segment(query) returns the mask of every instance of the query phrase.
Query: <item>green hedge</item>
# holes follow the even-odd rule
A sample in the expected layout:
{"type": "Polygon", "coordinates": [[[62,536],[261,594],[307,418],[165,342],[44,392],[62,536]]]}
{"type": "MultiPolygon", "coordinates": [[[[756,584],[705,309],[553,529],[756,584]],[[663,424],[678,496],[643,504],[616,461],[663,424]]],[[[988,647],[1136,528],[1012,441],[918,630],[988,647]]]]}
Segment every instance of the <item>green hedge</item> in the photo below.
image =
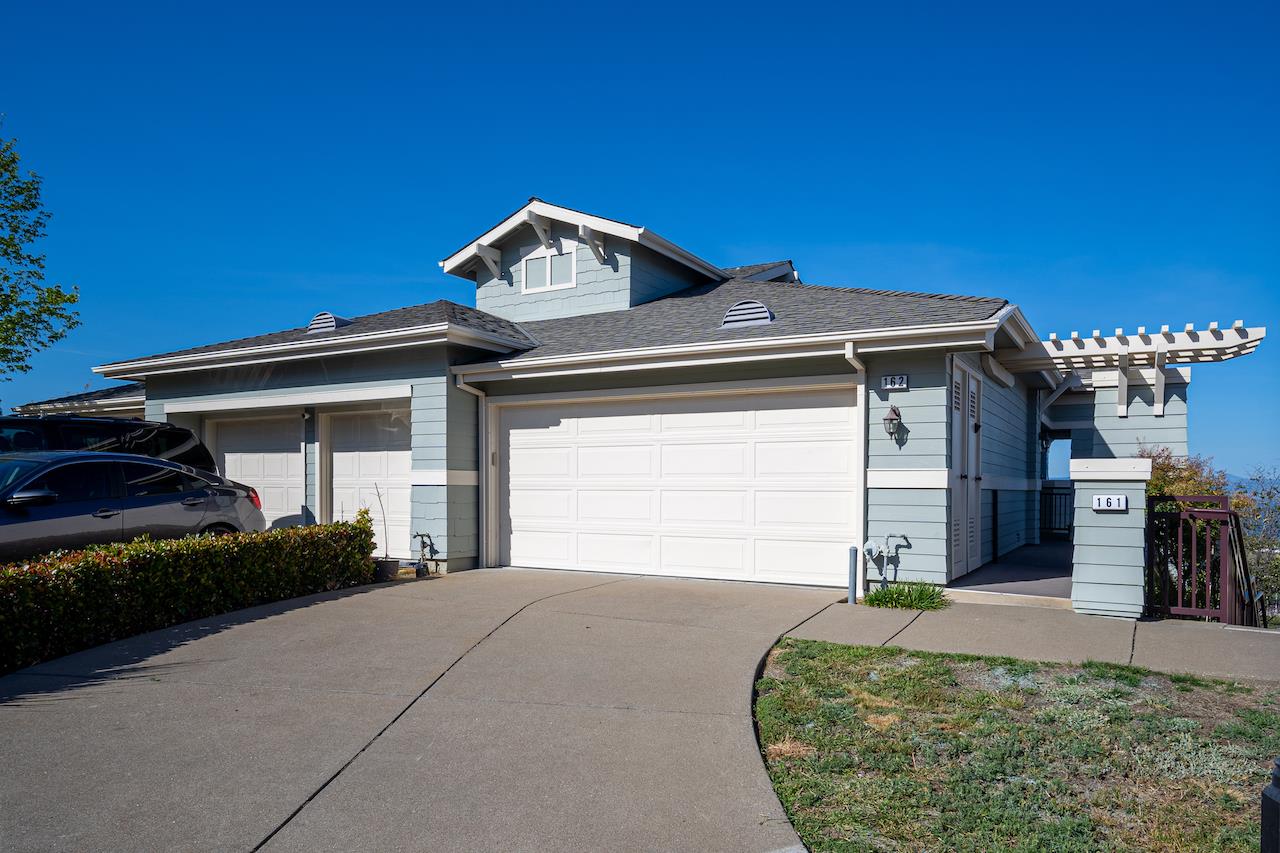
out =
{"type": "Polygon", "coordinates": [[[82,551],[56,552],[25,564],[0,567],[0,674],[92,646],[196,619],[293,597],[373,582],[373,530],[368,513],[362,510],[355,521],[249,533],[155,541],[144,538],[129,543],[97,546],[82,551]]]}

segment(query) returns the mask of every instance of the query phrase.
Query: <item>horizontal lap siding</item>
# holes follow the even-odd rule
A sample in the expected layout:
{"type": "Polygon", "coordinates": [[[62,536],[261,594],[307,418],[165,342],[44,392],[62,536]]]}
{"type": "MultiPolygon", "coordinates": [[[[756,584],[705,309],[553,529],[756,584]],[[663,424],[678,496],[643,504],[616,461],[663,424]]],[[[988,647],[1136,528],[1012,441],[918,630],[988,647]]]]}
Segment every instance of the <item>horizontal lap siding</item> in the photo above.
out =
{"type": "MultiPolygon", "coordinates": [[[[605,263],[601,264],[587,244],[578,243],[575,253],[576,286],[572,288],[529,293],[522,293],[523,258],[542,246],[531,226],[524,226],[501,245],[502,278],[494,279],[487,266],[481,265],[477,274],[476,305],[481,310],[516,321],[527,321],[626,309],[630,305],[631,245],[624,240],[605,237],[605,263]]],[[[553,223],[552,232],[556,238],[577,241],[577,230],[562,223],[553,223]]]]}
{"type": "Polygon", "coordinates": [[[1145,483],[1082,480],[1075,483],[1075,528],[1073,540],[1073,574],[1072,597],[1074,609],[1079,612],[1134,618],[1142,614],[1145,558],[1145,483]],[[1120,494],[1128,497],[1129,511],[1121,513],[1095,512],[1092,508],[1093,494],[1120,494]]]}
{"type": "Polygon", "coordinates": [[[1166,380],[1164,414],[1158,417],[1154,410],[1154,387],[1132,376],[1129,382],[1127,416],[1120,417],[1117,410],[1119,388],[1097,388],[1093,393],[1067,393],[1050,408],[1050,417],[1059,422],[1086,421],[1090,426],[1072,430],[1072,458],[1124,458],[1137,456],[1142,447],[1168,447],[1175,455],[1185,456],[1189,454],[1187,404],[1188,385],[1170,380],[1166,380]]]}
{"type": "MultiPolygon", "coordinates": [[[[903,353],[866,356],[868,375],[868,467],[874,469],[943,469],[947,467],[947,382],[945,356],[931,353],[903,353]],[[906,437],[900,442],[884,433],[883,420],[892,405],[900,409],[906,437]],[[882,376],[901,373],[909,375],[909,390],[888,392],[881,390],[882,376]]],[[[872,488],[867,490],[867,536],[883,543],[885,535],[905,535],[907,540],[891,539],[887,574],[889,580],[947,583],[947,489],[872,488]]],[[[877,567],[868,564],[868,577],[874,582],[881,578],[877,567]]]]}

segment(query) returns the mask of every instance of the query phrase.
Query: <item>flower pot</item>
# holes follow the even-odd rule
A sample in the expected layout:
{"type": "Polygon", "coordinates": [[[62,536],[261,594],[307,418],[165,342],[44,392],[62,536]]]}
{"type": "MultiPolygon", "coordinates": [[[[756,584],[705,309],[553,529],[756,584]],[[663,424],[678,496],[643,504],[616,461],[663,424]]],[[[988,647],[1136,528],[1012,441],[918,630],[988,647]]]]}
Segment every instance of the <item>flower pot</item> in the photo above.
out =
{"type": "Polygon", "coordinates": [[[376,581],[387,581],[397,579],[400,569],[400,560],[391,558],[380,558],[375,560],[376,574],[376,581]]]}

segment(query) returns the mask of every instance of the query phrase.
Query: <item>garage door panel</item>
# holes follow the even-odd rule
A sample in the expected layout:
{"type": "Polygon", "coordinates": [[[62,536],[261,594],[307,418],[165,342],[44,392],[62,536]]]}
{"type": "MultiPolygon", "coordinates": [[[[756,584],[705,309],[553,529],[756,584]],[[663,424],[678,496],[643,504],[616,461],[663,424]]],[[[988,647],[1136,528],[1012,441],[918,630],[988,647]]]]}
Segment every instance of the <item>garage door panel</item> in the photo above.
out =
{"type": "Polygon", "coordinates": [[[746,427],[747,416],[745,412],[737,410],[719,412],[715,411],[679,413],[668,413],[660,416],[660,424],[663,432],[706,432],[717,435],[727,430],[740,430],[746,427]]]}
{"type": "Polygon", "coordinates": [[[808,528],[827,528],[842,531],[848,528],[851,522],[853,507],[853,494],[847,491],[816,491],[787,490],[783,491],[755,491],[755,519],[758,526],[763,528],[773,526],[802,526],[808,528]]]}
{"type": "Polygon", "coordinates": [[[630,535],[619,533],[605,533],[578,533],[577,538],[577,558],[579,562],[598,566],[615,568],[622,567],[645,571],[652,570],[654,563],[655,537],[651,535],[630,535]]]}
{"type": "Polygon", "coordinates": [[[549,489],[522,489],[512,488],[509,494],[510,511],[513,516],[521,518],[568,522],[573,520],[573,491],[566,489],[555,490],[549,489]]]}
{"type": "Polygon", "coordinates": [[[506,562],[513,565],[558,568],[570,567],[573,557],[572,543],[574,534],[570,531],[535,531],[514,529],[510,531],[507,541],[506,562]]]}
{"type": "Polygon", "coordinates": [[[708,574],[746,576],[748,572],[749,543],[744,539],[668,536],[661,538],[662,564],[665,570],[680,574],[703,575],[708,574]]]}
{"type": "Polygon", "coordinates": [[[578,520],[621,523],[632,522],[643,522],[652,523],[656,520],[654,509],[656,497],[651,490],[636,491],[618,490],[591,490],[578,493],[578,520]]]}
{"type": "Polygon", "coordinates": [[[748,473],[748,444],[664,444],[661,449],[662,459],[662,472],[664,477],[684,478],[697,476],[742,477],[748,473]]]}
{"type": "Polygon", "coordinates": [[[808,440],[785,442],[763,442],[756,445],[755,464],[755,474],[765,477],[775,476],[816,475],[820,477],[847,477],[851,476],[852,448],[847,440],[808,440]]]}
{"type": "Polygon", "coordinates": [[[758,539],[755,543],[754,562],[755,576],[761,580],[783,581],[804,578],[813,583],[815,578],[838,579],[841,584],[847,580],[851,550],[849,542],[829,541],[802,541],[794,539],[758,539]]]}
{"type": "Polygon", "coordinates": [[[573,471],[573,450],[569,448],[522,448],[514,442],[506,457],[509,461],[509,474],[512,482],[527,478],[552,477],[570,477],[573,471]]]}
{"type": "Polygon", "coordinates": [[[499,553],[503,562],[514,565],[843,585],[847,579],[849,549],[856,546],[853,519],[855,476],[852,443],[855,408],[853,390],[671,398],[656,400],[499,408],[499,553]]]}
{"type": "Polygon", "coordinates": [[[729,491],[710,491],[706,490],[688,491],[664,489],[661,496],[661,521],[665,524],[744,524],[748,518],[748,495],[741,490],[729,491]]]}
{"type": "Polygon", "coordinates": [[[646,445],[597,446],[579,447],[577,455],[577,472],[579,477],[587,478],[649,477],[655,473],[654,456],[653,447],[646,445]]]}

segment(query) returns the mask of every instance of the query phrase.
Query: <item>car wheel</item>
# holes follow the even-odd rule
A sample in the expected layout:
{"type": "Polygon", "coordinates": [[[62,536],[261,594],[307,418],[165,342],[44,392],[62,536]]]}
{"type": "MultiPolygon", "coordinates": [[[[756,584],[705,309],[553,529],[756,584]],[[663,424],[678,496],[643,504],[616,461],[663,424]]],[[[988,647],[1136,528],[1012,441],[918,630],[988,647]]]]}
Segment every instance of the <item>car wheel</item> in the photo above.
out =
{"type": "Polygon", "coordinates": [[[213,525],[201,531],[203,535],[218,536],[228,535],[238,532],[233,528],[227,525],[213,525]]]}

